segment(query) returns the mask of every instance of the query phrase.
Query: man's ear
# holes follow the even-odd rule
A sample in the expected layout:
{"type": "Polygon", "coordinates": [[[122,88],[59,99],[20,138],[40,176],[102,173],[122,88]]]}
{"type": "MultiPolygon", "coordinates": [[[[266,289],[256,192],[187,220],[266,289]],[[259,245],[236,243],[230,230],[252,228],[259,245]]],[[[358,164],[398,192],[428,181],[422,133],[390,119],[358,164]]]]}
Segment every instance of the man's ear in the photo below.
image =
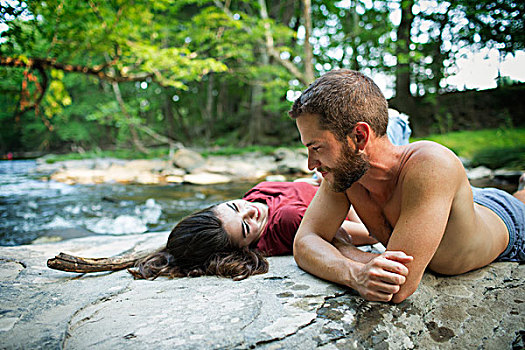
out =
{"type": "Polygon", "coordinates": [[[356,146],[356,150],[358,151],[362,151],[364,149],[368,142],[370,137],[371,129],[368,123],[364,122],[358,122],[354,127],[351,135],[356,146]]]}

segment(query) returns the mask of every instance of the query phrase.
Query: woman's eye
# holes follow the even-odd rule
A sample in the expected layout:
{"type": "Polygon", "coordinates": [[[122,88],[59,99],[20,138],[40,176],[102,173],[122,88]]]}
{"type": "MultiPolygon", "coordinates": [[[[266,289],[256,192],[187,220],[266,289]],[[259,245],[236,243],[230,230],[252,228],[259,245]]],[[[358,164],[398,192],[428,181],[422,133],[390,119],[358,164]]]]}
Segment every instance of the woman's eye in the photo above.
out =
{"type": "Polygon", "coordinates": [[[318,151],[320,147],[318,146],[316,147],[312,147],[313,152],[314,151],[318,151]]]}

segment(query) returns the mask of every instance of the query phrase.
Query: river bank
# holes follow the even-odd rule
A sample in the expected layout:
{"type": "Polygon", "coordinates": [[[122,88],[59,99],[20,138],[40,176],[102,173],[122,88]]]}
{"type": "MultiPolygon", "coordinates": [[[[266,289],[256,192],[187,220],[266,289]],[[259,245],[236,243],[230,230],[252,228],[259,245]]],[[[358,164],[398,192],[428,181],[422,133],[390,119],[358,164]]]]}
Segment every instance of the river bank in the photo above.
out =
{"type": "Polygon", "coordinates": [[[77,160],[70,160],[51,163],[47,163],[45,157],[37,159],[36,173],[50,174],[50,176],[42,178],[70,184],[130,183],[141,184],[169,184],[186,183],[198,185],[205,185],[245,181],[261,181],[265,180],[278,181],[304,176],[310,172],[307,167],[307,153],[306,149],[279,148],[269,155],[256,152],[229,156],[209,156],[205,158],[195,151],[186,148],[177,150],[170,159],[149,159],[127,160],[108,158],[77,160]]]}
{"type": "MultiPolygon", "coordinates": [[[[296,149],[286,148],[278,148],[271,154],[264,154],[257,152],[246,153],[241,155],[202,157],[198,152],[188,149],[180,149],[169,159],[147,159],[127,160],[112,158],[105,158],[59,161],[50,164],[46,162],[46,157],[38,158],[35,173],[50,174],[41,178],[44,180],[52,180],[68,184],[97,184],[108,183],[161,185],[166,184],[179,184],[184,183],[198,185],[206,185],[246,181],[250,182],[269,181],[292,181],[300,177],[308,177],[312,175],[307,165],[307,150],[303,148],[296,149]]],[[[519,177],[523,171],[505,168],[493,170],[483,166],[471,167],[471,160],[464,158],[460,158],[464,165],[469,179],[474,185],[482,187],[492,185],[510,192],[516,191],[519,177]]]]}

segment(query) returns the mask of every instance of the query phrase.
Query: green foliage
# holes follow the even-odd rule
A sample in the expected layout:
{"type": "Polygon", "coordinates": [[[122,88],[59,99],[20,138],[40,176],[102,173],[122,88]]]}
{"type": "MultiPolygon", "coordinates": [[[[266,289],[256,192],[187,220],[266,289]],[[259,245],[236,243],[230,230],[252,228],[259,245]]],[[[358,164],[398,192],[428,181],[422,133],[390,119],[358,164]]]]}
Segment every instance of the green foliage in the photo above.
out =
{"type": "Polygon", "coordinates": [[[472,131],[467,131],[453,132],[445,134],[436,134],[430,135],[424,138],[411,139],[411,142],[422,140],[430,140],[442,144],[455,152],[459,156],[471,159],[476,155],[483,153],[485,149],[493,149],[506,150],[510,154],[525,147],[525,129],[491,129],[472,131]]]}
{"type": "MultiPolygon", "coordinates": [[[[267,2],[268,18],[263,19],[259,0],[225,1],[203,0],[68,1],[45,0],[24,2],[3,2],[0,8],[0,21],[9,28],[0,34],[0,56],[18,59],[27,64],[36,57],[54,63],[42,68],[0,66],[0,152],[37,149],[65,152],[79,148],[86,149],[139,148],[141,143],[154,154],[159,145],[178,142],[196,146],[236,146],[256,143],[265,145],[294,144],[298,137],[294,122],[286,115],[291,104],[286,94],[304,89],[305,57],[303,1],[267,2]],[[36,102],[47,77],[47,87],[38,106],[19,114],[21,104],[36,102]],[[106,74],[105,80],[84,72],[90,69],[106,74]],[[109,80],[107,76],[115,77],[119,83],[109,80]],[[28,102],[21,98],[26,91],[28,102]],[[274,51],[267,49],[270,41],[274,51]],[[69,73],[75,66],[77,73],[69,73]]],[[[315,76],[337,67],[359,69],[367,74],[376,73],[391,74],[401,62],[411,63],[411,81],[417,85],[419,94],[436,93],[447,88],[440,85],[459,49],[473,45],[503,45],[505,52],[523,48],[523,4],[509,1],[444,1],[435,6],[426,6],[420,1],[415,1],[410,53],[396,56],[397,48],[404,43],[396,38],[396,25],[391,14],[400,7],[401,1],[361,0],[346,2],[313,0],[311,38],[315,76]]],[[[450,131],[452,123],[449,112],[436,105],[435,131],[450,131]]]]}
{"type": "Polygon", "coordinates": [[[153,148],[149,154],[145,154],[131,149],[125,149],[105,150],[95,149],[79,153],[53,154],[48,154],[45,158],[45,163],[52,164],[60,161],[105,158],[113,158],[130,160],[137,159],[167,159],[170,150],[166,148],[153,148]]]}
{"type": "Polygon", "coordinates": [[[505,0],[461,0],[460,3],[467,19],[463,33],[475,32],[477,35],[465,35],[465,39],[472,43],[477,45],[495,47],[504,52],[513,52],[525,48],[525,2],[521,1],[505,0]]]}
{"type": "Polygon", "coordinates": [[[501,148],[486,148],[475,152],[472,158],[472,166],[480,166],[482,165],[491,169],[495,169],[504,168],[521,170],[525,169],[525,144],[520,146],[501,148]]]}

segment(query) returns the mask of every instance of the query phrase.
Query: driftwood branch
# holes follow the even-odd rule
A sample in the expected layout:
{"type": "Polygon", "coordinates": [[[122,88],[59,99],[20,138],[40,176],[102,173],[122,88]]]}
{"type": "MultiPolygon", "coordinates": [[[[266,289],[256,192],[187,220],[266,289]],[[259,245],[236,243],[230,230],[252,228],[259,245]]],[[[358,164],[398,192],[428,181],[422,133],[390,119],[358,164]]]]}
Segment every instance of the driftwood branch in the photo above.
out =
{"type": "Polygon", "coordinates": [[[140,252],[127,255],[107,258],[84,258],[62,253],[47,261],[47,266],[50,268],[63,271],[83,273],[107,271],[117,271],[133,267],[137,261],[145,257],[151,253],[150,251],[146,252],[140,252]]]}

